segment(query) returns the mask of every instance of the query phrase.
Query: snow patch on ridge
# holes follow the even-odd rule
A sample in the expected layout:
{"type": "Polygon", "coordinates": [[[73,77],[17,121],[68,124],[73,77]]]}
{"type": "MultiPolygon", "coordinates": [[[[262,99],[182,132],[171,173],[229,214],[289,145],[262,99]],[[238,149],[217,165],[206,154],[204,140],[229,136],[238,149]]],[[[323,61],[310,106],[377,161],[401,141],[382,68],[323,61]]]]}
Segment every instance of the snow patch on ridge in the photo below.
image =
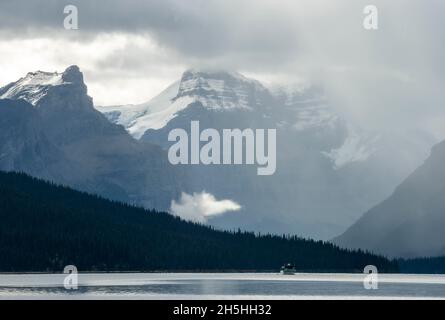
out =
{"type": "Polygon", "coordinates": [[[9,88],[0,97],[0,99],[6,99],[10,98],[17,99],[23,99],[35,106],[41,98],[45,96],[49,87],[56,86],[64,84],[63,75],[64,74],[55,72],[54,73],[38,71],[29,73],[26,76],[15,83],[11,84],[9,88]]]}
{"type": "Polygon", "coordinates": [[[349,134],[340,147],[332,149],[328,152],[323,152],[321,153],[331,160],[333,164],[333,168],[336,170],[340,169],[352,163],[359,162],[364,162],[377,151],[377,141],[379,140],[379,136],[362,136],[357,133],[354,129],[348,127],[349,134]]]}
{"type": "Polygon", "coordinates": [[[145,131],[149,129],[159,129],[165,126],[171,119],[175,117],[177,112],[188,106],[191,102],[186,99],[175,99],[178,93],[179,85],[179,80],[168,87],[156,97],[146,103],[135,105],[114,106],[100,107],[96,106],[96,109],[103,113],[111,122],[124,126],[130,134],[137,139],[141,138],[145,131]]]}
{"type": "Polygon", "coordinates": [[[147,130],[150,129],[158,130],[166,126],[169,121],[176,117],[177,113],[182,110],[195,101],[195,99],[191,97],[183,97],[177,99],[170,105],[163,110],[158,112],[152,113],[147,113],[139,117],[132,122],[127,128],[130,134],[136,138],[136,139],[140,139],[147,130]]]}

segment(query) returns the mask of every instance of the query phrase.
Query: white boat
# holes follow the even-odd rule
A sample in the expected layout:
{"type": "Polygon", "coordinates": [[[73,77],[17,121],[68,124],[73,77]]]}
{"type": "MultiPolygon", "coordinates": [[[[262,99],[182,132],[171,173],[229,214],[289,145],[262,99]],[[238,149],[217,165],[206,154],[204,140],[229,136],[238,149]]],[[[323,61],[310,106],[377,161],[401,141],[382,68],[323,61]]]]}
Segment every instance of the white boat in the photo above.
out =
{"type": "Polygon", "coordinates": [[[290,263],[283,265],[280,270],[280,273],[284,275],[294,275],[296,273],[296,269],[294,265],[290,263]]]}

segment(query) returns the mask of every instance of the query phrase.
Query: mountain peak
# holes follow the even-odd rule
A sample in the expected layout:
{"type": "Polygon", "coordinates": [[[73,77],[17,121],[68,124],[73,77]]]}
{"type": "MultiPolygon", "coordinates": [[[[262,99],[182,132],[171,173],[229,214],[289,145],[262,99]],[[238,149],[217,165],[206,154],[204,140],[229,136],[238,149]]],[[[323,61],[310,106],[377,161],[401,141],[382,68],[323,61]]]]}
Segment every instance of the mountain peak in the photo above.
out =
{"type": "Polygon", "coordinates": [[[24,77],[0,89],[0,99],[11,99],[16,100],[21,99],[25,100],[35,106],[36,106],[43,97],[45,97],[52,88],[67,85],[74,85],[79,87],[86,92],[86,87],[83,81],[83,76],[78,66],[73,65],[67,68],[63,73],[40,71],[30,72],[24,77]]]}
{"type": "Polygon", "coordinates": [[[264,96],[268,97],[268,91],[259,81],[248,78],[239,73],[222,70],[208,69],[188,69],[182,75],[181,79],[175,82],[147,103],[136,105],[105,107],[95,107],[100,111],[104,113],[110,121],[122,125],[136,138],[140,139],[148,129],[158,130],[166,126],[169,121],[176,117],[178,113],[197,103],[207,110],[216,111],[227,111],[231,112],[236,110],[251,111],[260,106],[264,106],[264,96]]]}
{"type": "Polygon", "coordinates": [[[202,105],[208,109],[251,109],[251,105],[255,105],[255,101],[248,101],[255,96],[255,92],[266,90],[261,83],[255,80],[249,79],[239,73],[220,70],[205,70],[189,69],[183,73],[179,86],[178,93],[176,99],[187,97],[193,98],[195,101],[199,101],[202,105]]]}
{"type": "Polygon", "coordinates": [[[234,71],[230,71],[222,69],[202,69],[192,68],[185,71],[182,75],[181,82],[188,81],[192,79],[201,81],[201,83],[208,81],[224,81],[226,85],[238,85],[242,83],[257,86],[263,88],[263,85],[258,81],[247,77],[238,72],[234,71]]]}
{"type": "Polygon", "coordinates": [[[62,75],[62,79],[66,82],[77,83],[82,83],[83,85],[83,75],[77,65],[72,65],[65,70],[62,75]]]}

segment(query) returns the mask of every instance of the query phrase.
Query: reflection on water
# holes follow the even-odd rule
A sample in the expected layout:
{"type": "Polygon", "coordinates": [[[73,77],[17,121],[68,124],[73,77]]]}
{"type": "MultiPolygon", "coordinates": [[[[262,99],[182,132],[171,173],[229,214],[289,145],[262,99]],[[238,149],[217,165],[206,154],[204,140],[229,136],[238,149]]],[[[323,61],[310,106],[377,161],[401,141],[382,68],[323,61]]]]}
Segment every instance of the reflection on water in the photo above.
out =
{"type": "Polygon", "coordinates": [[[93,280],[88,286],[82,285],[76,290],[67,290],[60,286],[26,287],[25,283],[19,286],[3,286],[0,280],[0,299],[22,298],[29,299],[100,299],[104,298],[145,299],[204,299],[208,298],[229,299],[274,299],[313,298],[374,298],[378,297],[389,298],[445,298],[445,284],[441,281],[434,281],[434,277],[426,281],[419,280],[410,282],[409,278],[405,279],[400,276],[393,282],[387,280],[379,283],[379,290],[366,290],[358,279],[336,279],[326,280],[326,278],[316,279],[312,276],[294,278],[290,277],[284,278],[277,276],[263,277],[259,276],[256,280],[254,274],[236,277],[220,275],[213,278],[206,275],[194,274],[187,279],[175,278],[174,274],[163,276],[136,274],[130,281],[120,279],[115,286],[110,282],[104,285],[95,285],[93,280]],[[141,284],[133,284],[137,279],[141,284]]]}

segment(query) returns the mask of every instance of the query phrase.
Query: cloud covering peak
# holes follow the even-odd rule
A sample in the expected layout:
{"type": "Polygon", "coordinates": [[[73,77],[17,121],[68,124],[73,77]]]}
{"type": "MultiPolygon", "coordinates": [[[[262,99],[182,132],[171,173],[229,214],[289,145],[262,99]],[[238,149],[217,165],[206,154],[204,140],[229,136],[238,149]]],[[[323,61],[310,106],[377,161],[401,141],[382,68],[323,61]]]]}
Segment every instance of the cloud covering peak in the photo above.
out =
{"type": "Polygon", "coordinates": [[[0,1],[0,86],[14,81],[30,70],[60,70],[68,65],[77,64],[82,68],[89,91],[97,105],[139,104],[147,101],[179,78],[184,70],[191,67],[215,67],[237,71],[262,81],[279,80],[285,83],[296,77],[322,84],[336,108],[362,126],[385,131],[427,130],[438,139],[445,138],[445,130],[440,124],[444,120],[445,52],[445,2],[440,0],[412,0],[372,1],[379,11],[379,30],[369,31],[363,29],[364,7],[370,3],[366,0],[340,0],[336,1],[316,0],[243,0],[239,1],[177,0],[126,1],[120,0],[71,0],[70,4],[77,6],[79,14],[79,30],[64,30],[63,25],[65,3],[59,1],[33,0],[0,1]]]}

